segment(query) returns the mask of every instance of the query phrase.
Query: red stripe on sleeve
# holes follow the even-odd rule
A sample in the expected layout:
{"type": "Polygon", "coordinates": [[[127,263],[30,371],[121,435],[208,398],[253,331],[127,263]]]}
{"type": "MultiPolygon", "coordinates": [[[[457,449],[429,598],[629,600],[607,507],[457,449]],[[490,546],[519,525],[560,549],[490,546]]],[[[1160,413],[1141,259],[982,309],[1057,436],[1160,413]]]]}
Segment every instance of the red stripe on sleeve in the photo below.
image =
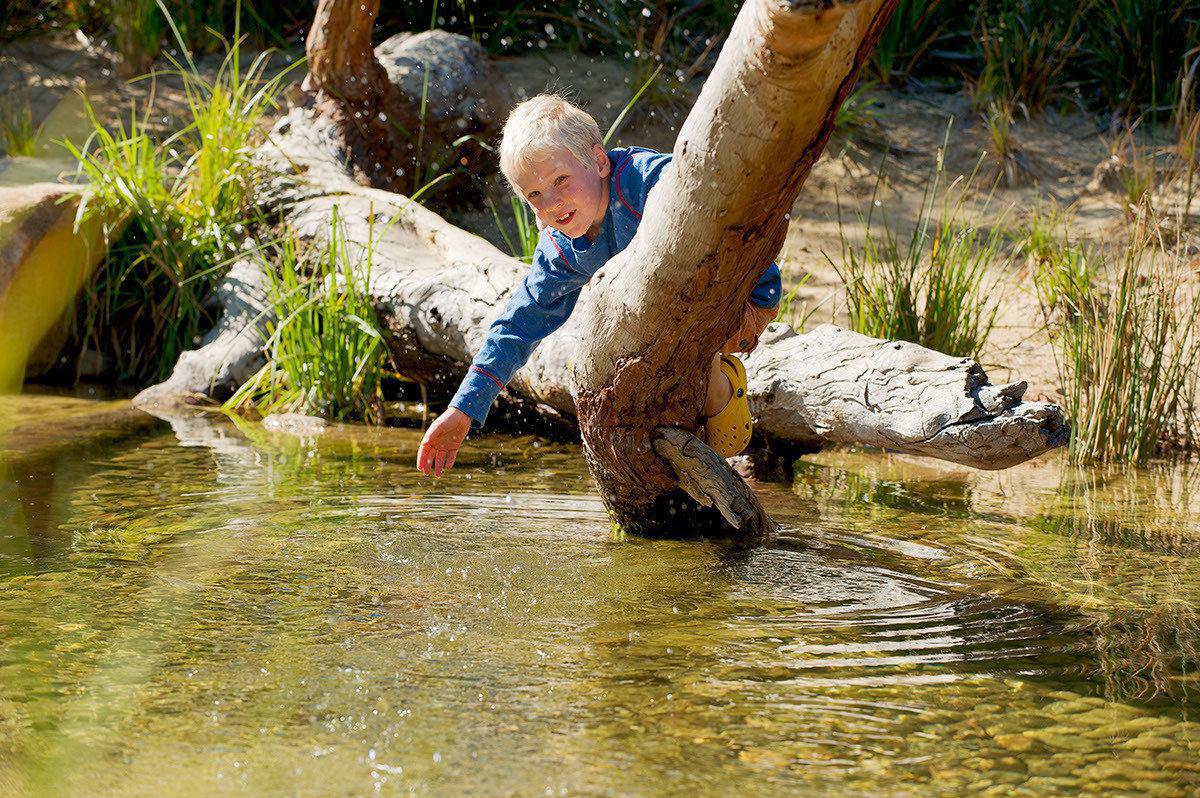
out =
{"type": "Polygon", "coordinates": [[[585,276],[587,276],[585,273],[572,266],[561,247],[555,239],[553,235],[548,233],[547,235],[550,239],[567,269],[572,272],[585,276]]]}
{"type": "Polygon", "coordinates": [[[642,218],[642,214],[635,210],[624,197],[621,189],[620,178],[621,173],[633,160],[632,154],[618,167],[614,176],[614,181],[619,199],[628,211],[640,220],[642,218]]]}
{"type": "Polygon", "coordinates": [[[476,371],[484,375],[493,381],[502,391],[505,389],[505,385],[495,376],[486,370],[475,365],[471,365],[471,370],[476,371]]]}

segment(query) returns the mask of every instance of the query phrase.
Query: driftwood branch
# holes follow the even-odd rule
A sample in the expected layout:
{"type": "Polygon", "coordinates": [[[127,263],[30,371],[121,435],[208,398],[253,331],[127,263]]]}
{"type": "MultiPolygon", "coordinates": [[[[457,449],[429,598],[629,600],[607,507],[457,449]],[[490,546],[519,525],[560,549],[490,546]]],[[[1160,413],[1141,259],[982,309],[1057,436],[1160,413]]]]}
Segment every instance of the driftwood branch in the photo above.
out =
{"type": "Polygon", "coordinates": [[[746,0],[712,72],[678,136],[671,161],[647,201],[638,231],[629,245],[594,278],[575,361],[576,404],[591,471],[606,504],[619,524],[637,527],[659,520],[650,517],[658,496],[675,488],[675,476],[647,452],[656,427],[694,428],[704,398],[710,360],[735,327],[755,282],[785,241],[790,209],[832,131],[838,108],[852,90],[863,63],[888,20],[897,0],[851,0],[817,3],[780,3],[773,0],[746,0]]]}
{"type": "Polygon", "coordinates": [[[715,507],[728,525],[747,540],[759,540],[778,528],[766,513],[753,492],[716,451],[687,431],[677,428],[660,428],[653,444],[655,451],[670,464],[681,488],[702,507],[715,507]]]}
{"type": "Polygon", "coordinates": [[[1058,405],[1023,401],[1026,382],[992,386],[983,368],[973,359],[952,357],[911,343],[876,339],[826,324],[799,336],[783,325],[774,325],[764,337],[759,348],[747,361],[751,409],[762,431],[783,441],[863,444],[937,458],[982,469],[1005,469],[1068,442],[1069,428],[1058,405]]]}

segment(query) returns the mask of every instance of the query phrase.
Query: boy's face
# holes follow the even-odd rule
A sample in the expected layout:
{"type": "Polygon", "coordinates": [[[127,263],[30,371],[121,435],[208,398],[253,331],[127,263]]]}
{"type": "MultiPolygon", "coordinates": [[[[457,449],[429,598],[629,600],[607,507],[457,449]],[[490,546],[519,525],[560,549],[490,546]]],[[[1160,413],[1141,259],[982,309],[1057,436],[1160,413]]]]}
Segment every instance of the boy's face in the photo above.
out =
{"type": "Polygon", "coordinates": [[[592,240],[600,228],[607,210],[610,163],[606,153],[600,145],[594,145],[592,154],[594,160],[586,167],[565,147],[556,148],[527,167],[518,169],[514,181],[517,188],[543,225],[547,225],[574,239],[586,235],[592,240]]]}

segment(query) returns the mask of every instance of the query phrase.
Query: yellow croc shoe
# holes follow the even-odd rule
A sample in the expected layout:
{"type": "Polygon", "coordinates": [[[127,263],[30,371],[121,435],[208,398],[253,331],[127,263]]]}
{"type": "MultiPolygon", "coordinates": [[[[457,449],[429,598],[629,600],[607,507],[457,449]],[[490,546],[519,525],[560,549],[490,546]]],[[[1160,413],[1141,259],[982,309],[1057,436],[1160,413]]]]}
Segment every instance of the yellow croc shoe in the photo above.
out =
{"type": "Polygon", "coordinates": [[[730,355],[721,355],[720,370],[729,379],[733,389],[733,395],[724,408],[707,420],[706,425],[707,443],[723,457],[728,458],[739,454],[745,450],[751,438],[752,427],[747,395],[747,379],[744,366],[737,357],[730,355]]]}

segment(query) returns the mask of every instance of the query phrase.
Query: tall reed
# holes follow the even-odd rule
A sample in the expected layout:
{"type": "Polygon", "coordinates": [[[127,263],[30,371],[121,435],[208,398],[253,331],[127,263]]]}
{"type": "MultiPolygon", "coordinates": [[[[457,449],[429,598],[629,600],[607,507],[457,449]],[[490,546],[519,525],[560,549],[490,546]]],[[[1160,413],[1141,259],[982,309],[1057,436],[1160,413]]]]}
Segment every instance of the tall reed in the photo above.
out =
{"type": "Polygon", "coordinates": [[[487,201],[497,228],[505,244],[513,256],[528,263],[532,261],[540,235],[532,209],[519,197],[511,196],[509,200],[515,231],[511,236],[494,203],[489,196],[487,201]]]}
{"type": "Polygon", "coordinates": [[[978,170],[944,187],[944,149],[939,149],[936,163],[911,234],[905,239],[897,227],[884,216],[881,233],[874,229],[872,216],[859,217],[865,228],[865,240],[862,246],[851,245],[844,226],[839,222],[842,246],[840,262],[826,256],[845,284],[851,329],[874,337],[910,341],[953,355],[979,357],[994,324],[997,306],[986,278],[988,264],[1003,260],[999,224],[989,232],[975,226],[965,218],[968,204],[976,195],[974,187],[978,170]]]}
{"type": "Polygon", "coordinates": [[[35,153],[38,132],[40,128],[34,127],[31,107],[27,97],[18,92],[0,99],[0,137],[3,141],[7,156],[31,156],[35,153]]]}
{"type": "Polygon", "coordinates": [[[272,413],[297,412],[342,420],[353,416],[369,423],[383,420],[382,389],[386,346],[368,290],[373,257],[374,230],[372,225],[365,248],[353,244],[347,237],[344,224],[335,205],[324,244],[302,252],[293,234],[285,234],[274,246],[275,264],[263,264],[272,279],[270,293],[274,316],[265,347],[268,362],[224,404],[226,411],[264,416],[272,413]]]}
{"type": "Polygon", "coordinates": [[[1097,270],[1103,277],[1088,282],[1070,281],[1065,286],[1047,284],[1046,276],[1035,273],[1041,294],[1057,294],[1069,307],[1064,319],[1051,330],[1067,409],[1074,427],[1069,455],[1077,462],[1119,462],[1142,464],[1169,443],[1190,443],[1200,359],[1200,337],[1195,333],[1200,319],[1200,295],[1184,256],[1168,250],[1150,223],[1138,223],[1130,243],[1118,257],[1097,270]]]}
{"type": "Polygon", "coordinates": [[[240,38],[233,40],[214,78],[203,77],[183,47],[184,64],[174,63],[182,82],[192,121],[183,129],[158,144],[133,110],[128,125],[110,133],[88,105],[93,131],[83,146],[67,143],[89,185],[80,202],[79,219],[98,215],[103,221],[111,251],[88,285],[76,335],[78,349],[93,349],[106,357],[115,377],[140,384],[167,377],[181,351],[193,347],[212,320],[209,301],[217,281],[245,238],[249,209],[261,175],[251,156],[260,138],[258,122],[275,105],[285,71],[267,78],[270,53],[262,53],[244,71],[241,65],[240,38]]]}

